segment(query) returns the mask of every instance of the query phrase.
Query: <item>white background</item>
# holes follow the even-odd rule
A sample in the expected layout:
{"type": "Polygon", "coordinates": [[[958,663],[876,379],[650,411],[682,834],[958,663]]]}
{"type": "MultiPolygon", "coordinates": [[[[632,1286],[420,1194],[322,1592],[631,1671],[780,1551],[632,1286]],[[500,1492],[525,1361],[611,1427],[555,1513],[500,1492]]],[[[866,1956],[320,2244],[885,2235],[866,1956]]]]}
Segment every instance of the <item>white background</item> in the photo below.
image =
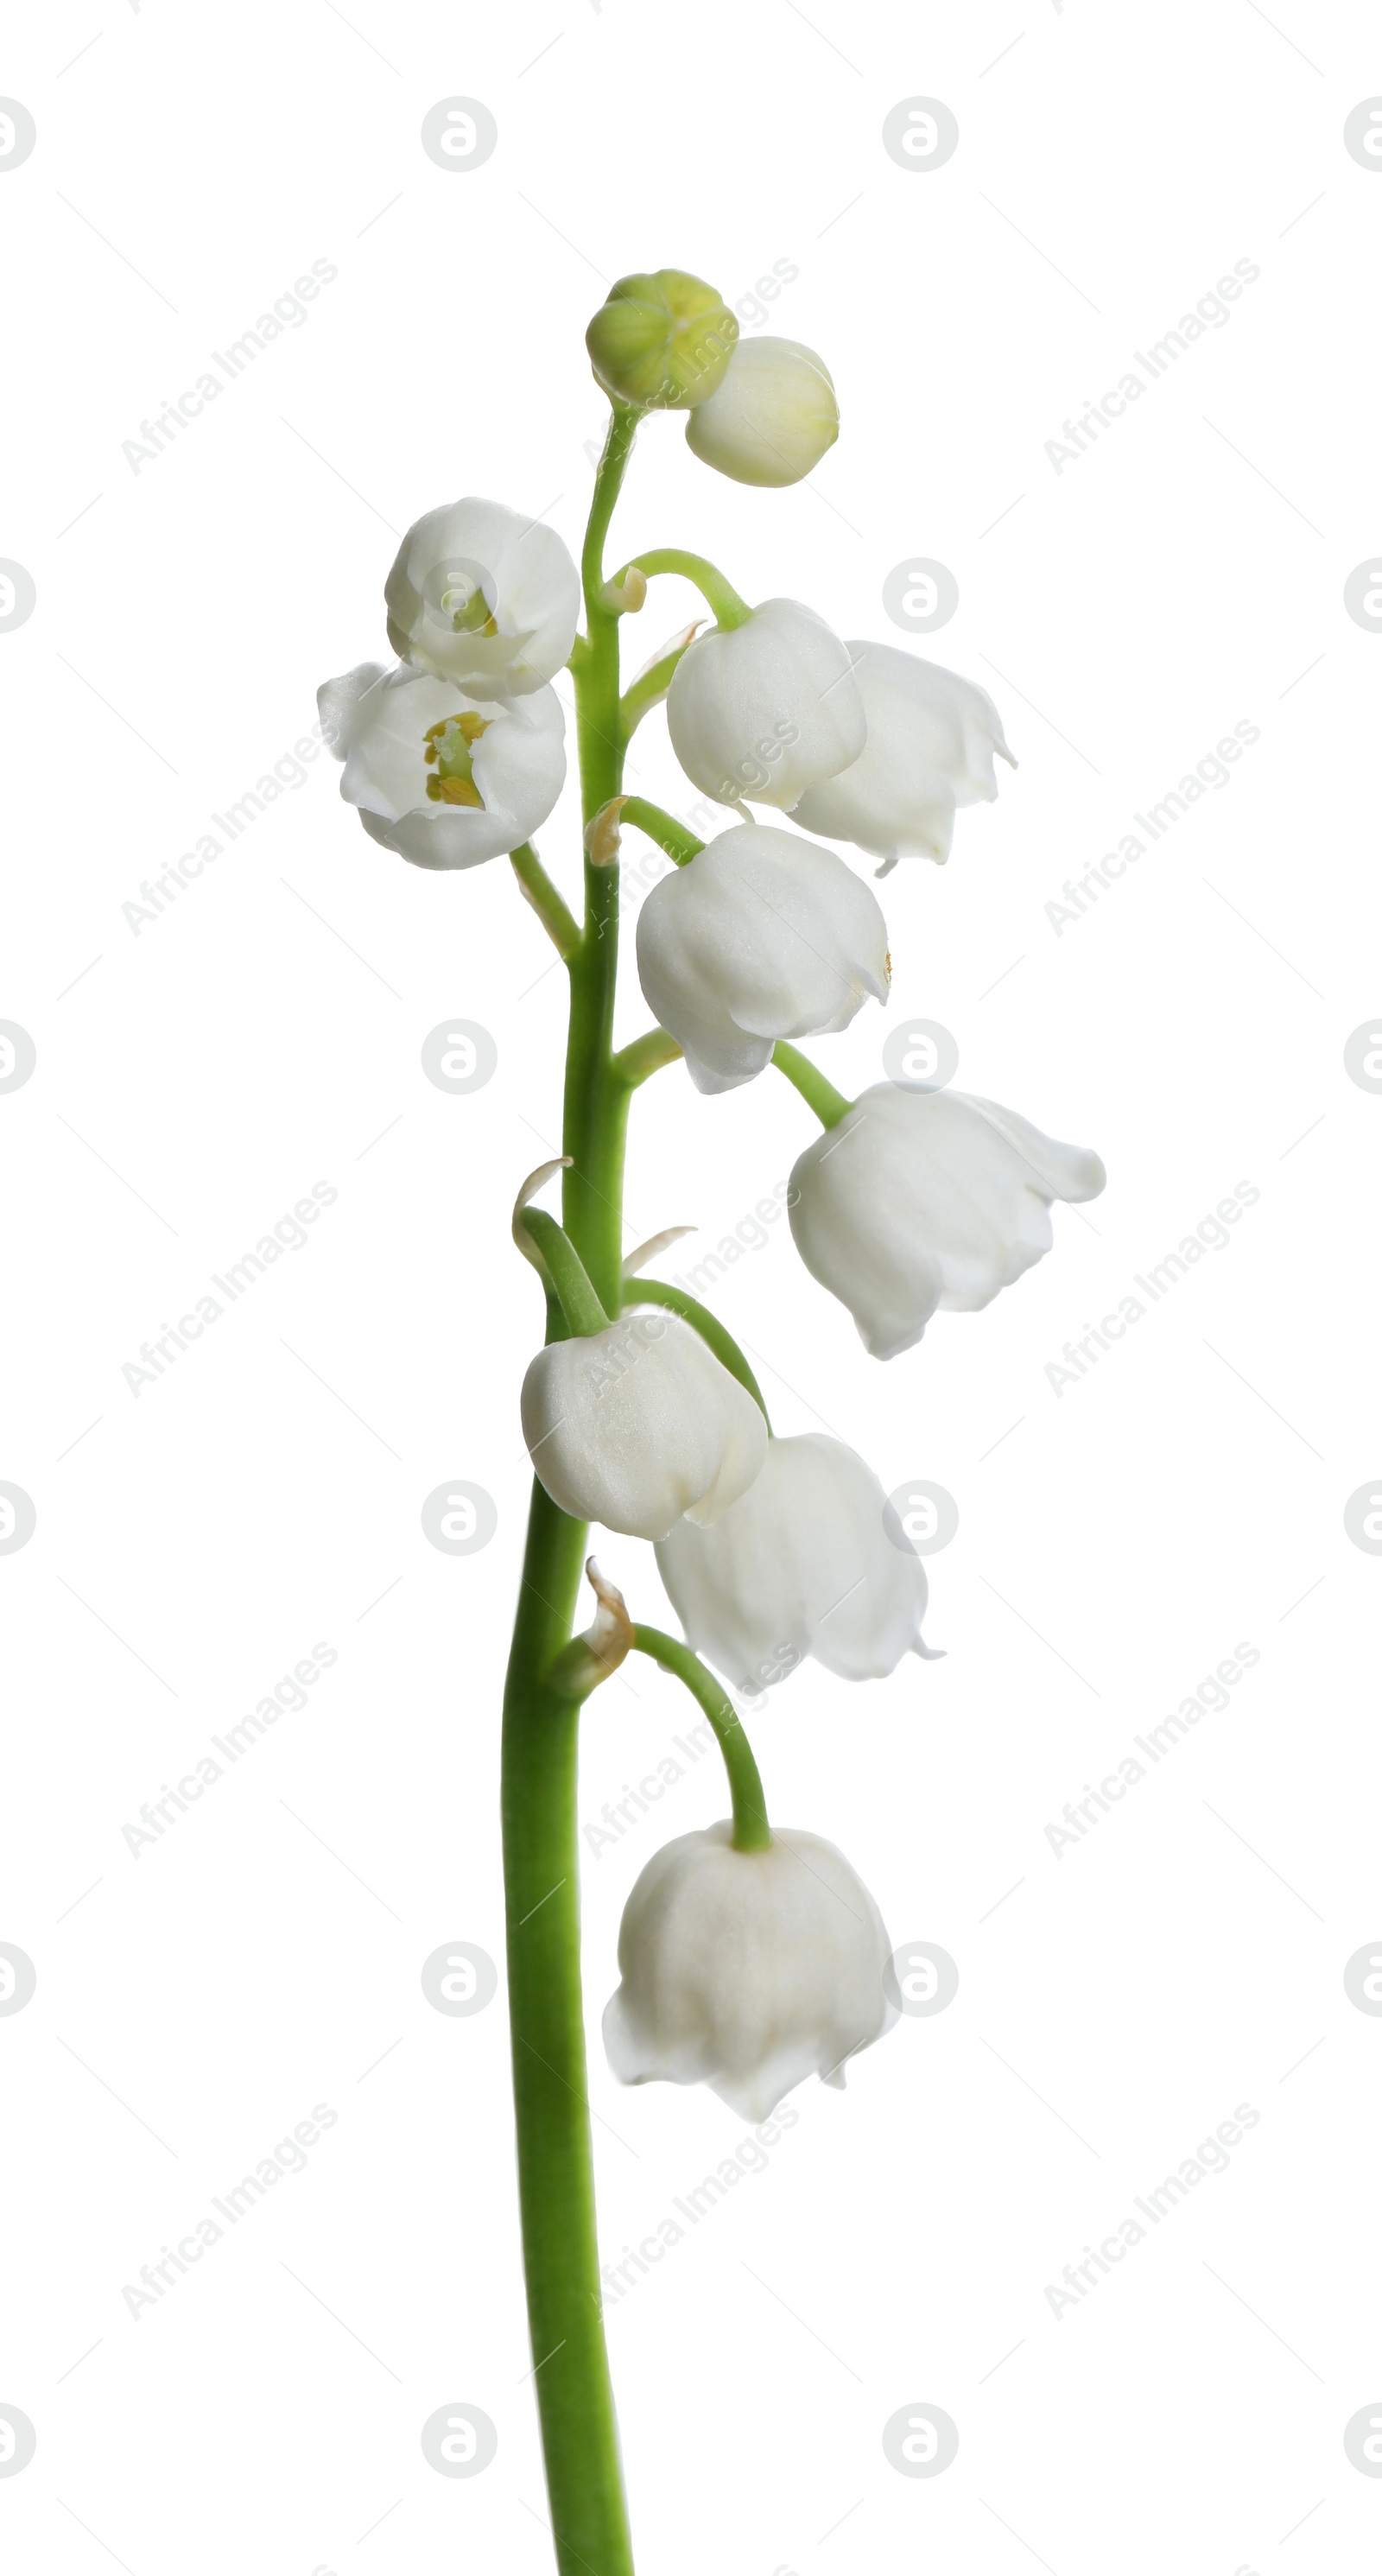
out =
{"type": "MultiPolygon", "coordinates": [[[[1382,2489],[1346,2460],[1343,2424],[1378,2399],[1378,2025],[1345,1997],[1344,1962],[1380,1934],[1375,1561],[1344,1534],[1344,1501],[1377,1470],[1375,1149],[1382,1104],[1344,1074],[1344,1041],[1377,1005],[1375,637],[1345,615],[1342,585],[1376,540],[1375,244],[1382,180],[1344,152],[1344,116],[1382,85],[1376,30],[1362,8],[938,6],[544,4],[501,13],[309,0],[223,11],[65,3],[12,21],[0,82],[37,120],[37,149],[0,179],[8,294],[4,554],[32,573],[38,607],[1,641],[8,863],[0,1012],[33,1033],[37,1072],[1,1102],[9,1353],[1,1473],[35,1498],[36,1535],[0,1564],[7,1643],[0,1933],[36,1962],[34,2000],[0,2025],[6,2175],[0,2394],[36,2424],[35,2460],[0,2490],[8,2563],[27,2575],[550,2567],[519,2273],[503,2004],[452,2021],[424,2000],[421,1961],[457,1938],[502,1957],[496,1713],[528,1483],[515,1402],[541,1311],[506,1231],[515,1185],[557,1140],[563,978],[504,866],[433,878],[368,843],[322,760],[137,934],[121,909],[308,730],[318,680],[384,650],[380,585],[408,521],[464,491],[542,512],[577,547],[602,416],[581,333],[613,276],[675,261],[746,301],[778,260],[800,271],[765,318],[827,358],[845,426],[810,485],[760,496],[701,469],[668,419],[641,439],[614,543],[699,547],[752,599],[784,591],[891,643],[881,585],[912,549],[954,570],[959,613],[920,646],[993,690],[1021,768],[960,824],[947,870],[906,862],[887,883],[894,1002],[955,1032],[962,1081],[1104,1155],[1110,1186],[1016,1290],[883,1368],[797,1262],[784,1223],[728,1273],[717,1302],[756,1357],[780,1431],[836,1430],[893,1486],[924,1475],[957,1497],[960,1534],[930,1565],[935,1663],[853,1691],[808,1666],[754,1724],[774,1815],[839,1840],[901,1941],[938,1941],[960,1964],[959,1998],[856,2063],[844,2096],[803,2088],[797,2128],[609,2317],[639,2569],[765,2575],[1375,2569],[1382,2489]],[[121,2289],[322,2102],[339,2116],[296,2174],[136,2320],[121,2289]],[[339,1194],[309,1236],[138,1397],[121,1368],[319,1180],[339,1194]],[[321,1639],[339,1659],[263,1742],[137,1858],[121,1829],[321,1639]],[[1241,1180],[1260,1202],[1118,1346],[1057,1397],[1044,1369],[1241,1180]],[[1044,445],[1242,259],[1261,277],[1095,447],[1057,475],[1044,445]],[[1058,1858],[1044,1829],[1244,1640],[1261,1660],[1123,1803],[1058,1858]],[[1122,880],[1058,937],[1044,907],[1242,720],[1261,740],[1122,880]],[[219,400],[136,473],[121,448],[318,258],[340,274],[219,400]],[[1261,2114],[1230,2160],[1071,2310],[1044,2294],[1241,2103],[1261,2114]],[[483,2406],[500,2431],[495,2464],[469,2483],[433,2474],[418,2430],[448,2400],[483,2406]],[[420,148],[424,112],[454,93],[487,103],[500,139],[484,168],[445,173],[420,148]],[[943,170],[903,170],[881,148],[886,111],[916,93],[950,105],[962,139],[943,170]],[[468,1098],[425,1081],[421,1040],[450,1013],[493,1032],[499,1072],[468,1098]],[[422,1498],[459,1475],[496,1498],[494,1543],[452,1560],[422,1536],[422,1498]],[[954,2416],[959,2457],[931,2482],[889,2467],[880,2428],[916,2400],[954,2416]]],[[[586,1950],[603,2247],[617,2260],[745,2134],[709,2093],[617,2088],[597,2045],[622,1901],[656,1842],[724,1812],[711,1760],[585,1872],[586,1950]]],[[[673,1069],[634,1106],[629,1238],[694,1220],[697,1260],[785,1176],[815,1126],[778,1079],[707,1102],[673,1069]]],[[[584,1723],[583,1815],[651,1767],[690,1712],[646,1667],[602,1691],[584,1723]]],[[[874,1008],[815,1052],[846,1090],[881,1078],[874,1008]]],[[[648,1548],[613,1538],[601,1555],[642,1616],[670,1620],[648,1548]]],[[[663,581],[628,640],[635,666],[695,605],[663,581]]],[[[630,784],[689,807],[656,715],[630,784]]],[[[578,819],[569,791],[540,846],[574,893],[578,819]]]]}

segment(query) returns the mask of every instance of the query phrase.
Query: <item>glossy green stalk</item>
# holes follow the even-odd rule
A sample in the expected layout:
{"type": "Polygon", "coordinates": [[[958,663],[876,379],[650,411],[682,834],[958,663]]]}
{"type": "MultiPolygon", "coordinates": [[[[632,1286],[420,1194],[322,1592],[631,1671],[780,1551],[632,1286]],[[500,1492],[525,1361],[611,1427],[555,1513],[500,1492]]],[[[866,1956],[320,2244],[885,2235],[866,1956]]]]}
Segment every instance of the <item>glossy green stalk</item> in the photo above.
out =
{"type": "MultiPolygon", "coordinates": [[[[517,2164],[530,2335],[559,2576],[634,2576],[602,2319],[580,1970],[576,1792],[578,1707],[552,1689],[546,1675],[572,1632],[588,1533],[535,1486],[505,1695],[502,1804],[517,2164]]],[[[620,1309],[622,1167],[630,1085],[613,1067],[611,1047],[619,917],[619,869],[586,861],[584,925],[567,958],[571,994],[563,1128],[565,1230],[606,1313],[620,1309]]],[[[584,820],[620,790],[618,620],[600,605],[604,539],[640,415],[616,404],[596,484],[582,564],[588,636],[572,660],[584,820]]],[[[529,871],[519,872],[550,925],[563,926],[529,871]]],[[[566,1331],[560,1312],[549,1300],[548,1339],[566,1331]]]]}
{"type": "Polygon", "coordinates": [[[631,796],[624,799],[619,819],[621,825],[628,824],[640,829],[680,866],[688,863],[704,849],[705,843],[688,828],[651,801],[638,796],[631,796]]]}
{"type": "Polygon", "coordinates": [[[683,549],[663,548],[649,551],[633,559],[638,568],[648,577],[661,573],[677,574],[690,581],[702,594],[715,616],[721,631],[728,631],[747,621],[753,612],[718,567],[705,558],[683,549]]]}
{"type": "Polygon", "coordinates": [[[727,1693],[690,1646],[640,1622],[634,1627],[634,1646],[678,1677],[695,1697],[716,1734],[725,1764],[732,1799],[734,1849],[747,1852],[769,1849],[772,1840],[760,1775],[749,1742],[727,1693]]]}
{"type": "Polygon", "coordinates": [[[771,1061],[793,1085],[827,1129],[832,1128],[846,1115],[852,1104],[828,1079],[812,1061],[787,1041],[778,1041],[774,1047],[771,1061]]]}

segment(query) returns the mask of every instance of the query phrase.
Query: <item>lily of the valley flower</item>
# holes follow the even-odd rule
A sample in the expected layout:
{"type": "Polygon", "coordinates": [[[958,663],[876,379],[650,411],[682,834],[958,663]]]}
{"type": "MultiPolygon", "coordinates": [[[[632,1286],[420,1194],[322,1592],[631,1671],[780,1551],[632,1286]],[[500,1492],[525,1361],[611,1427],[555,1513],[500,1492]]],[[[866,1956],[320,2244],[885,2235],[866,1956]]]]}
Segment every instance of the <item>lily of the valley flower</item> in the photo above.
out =
{"type": "Polygon", "coordinates": [[[871,890],[833,853],[778,828],[743,823],[727,830],[654,887],[638,916],[637,959],[642,990],[660,1024],[679,1041],[696,1089],[716,1093],[750,1080],[768,1063],[775,1040],[844,1029],[869,997],[886,1002],[889,978],[886,923],[871,890]]]}
{"type": "Polygon", "coordinates": [[[674,1314],[654,1310],[629,1312],[604,1329],[548,1345],[531,1361],[521,1393],[522,1428],[536,1474],[553,1502],[574,1518],[647,1539],[662,1539],[682,1513],[703,1524],[713,1521],[748,1488],[762,1468],[768,1442],[763,1413],[688,1324],[674,1314]]]}
{"type": "Polygon", "coordinates": [[[739,342],[719,389],[691,412],[686,429],[687,442],[697,457],[731,478],[754,487],[779,487],[793,484],[809,474],[839,435],[839,414],[832,379],[822,360],[803,345],[784,339],[765,337],[739,342]]]}
{"type": "Polygon", "coordinates": [[[813,610],[797,602],[782,599],[767,601],[736,626],[703,634],[686,648],[672,678],[666,705],[672,745],[685,772],[708,794],[722,803],[758,802],[791,812],[805,791],[856,761],[865,747],[866,725],[863,701],[846,646],[813,610]]]}
{"type": "Polygon", "coordinates": [[[520,847],[548,816],[560,793],[565,777],[564,718],[560,702],[549,686],[510,700],[471,696],[454,683],[403,663],[391,669],[369,662],[323,685],[317,697],[327,744],[344,765],[340,794],[358,809],[364,829],[374,840],[417,865],[433,869],[468,868],[520,847]]]}
{"type": "Polygon", "coordinates": [[[885,1360],[916,1344],[935,1310],[978,1311],[1052,1248],[1051,1202],[1092,1200],[1105,1187],[1105,1168],[1094,1152],[1052,1140],[1022,1117],[991,1102],[947,1089],[927,1092],[885,1082],[864,1092],[840,1121],[809,1146],[792,1170],[789,1210],[793,1235],[808,1270],[850,1309],[868,1352],[885,1360]]]}
{"type": "Polygon", "coordinates": [[[785,1677],[808,1655],[849,1681],[885,1677],[909,1650],[931,1659],[921,1633],[928,1595],[926,1572],[894,1521],[890,1533],[884,1489],[861,1457],[833,1437],[817,1433],[770,1440],[763,1470],[751,1488],[707,1531],[680,1521],[656,1549],[659,1571],[689,1641],[737,1687],[755,1689],[785,1677]]]}
{"type": "Polygon", "coordinates": [[[604,2042],[612,2069],[621,2082],[707,2083],[744,2120],[762,2121],[787,2092],[812,2073],[843,2089],[846,2060],[881,2036],[899,2018],[882,1982],[891,1947],[877,1906],[842,1854],[831,1843],[800,1829],[775,1829],[768,1850],[736,1851],[726,1822],[681,1837],[660,1850],[639,1876],[625,1908],[619,1942],[621,1984],[604,2013],[604,2042]]]}
{"type": "Polygon", "coordinates": [[[389,641],[399,656],[488,697],[535,692],[565,664],[572,650],[580,603],[579,577],[564,542],[549,526],[496,502],[471,497],[427,512],[406,534],[385,585],[389,641]]]}
{"type": "Polygon", "coordinates": [[[867,742],[854,764],[811,790],[797,808],[797,819],[809,831],[851,842],[884,861],[883,875],[902,857],[923,856],[943,863],[950,851],[956,807],[996,799],[995,753],[1015,767],[997,710],[985,692],[961,676],[893,647],[856,639],[848,644],[867,719],[867,742]]]}

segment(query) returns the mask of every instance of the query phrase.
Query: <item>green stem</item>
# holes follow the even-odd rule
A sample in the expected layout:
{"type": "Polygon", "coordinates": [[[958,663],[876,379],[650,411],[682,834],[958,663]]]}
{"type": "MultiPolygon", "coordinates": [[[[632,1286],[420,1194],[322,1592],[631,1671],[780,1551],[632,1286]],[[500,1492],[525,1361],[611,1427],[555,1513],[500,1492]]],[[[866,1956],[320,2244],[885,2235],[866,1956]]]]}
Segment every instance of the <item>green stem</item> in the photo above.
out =
{"type": "Polygon", "coordinates": [[[773,1048],[772,1063],[787,1077],[827,1129],[835,1127],[853,1105],[812,1062],[786,1041],[778,1041],[773,1048]]]}
{"type": "Polygon", "coordinates": [[[688,1322],[729,1373],[742,1385],[762,1411],[771,1435],[771,1427],[764,1398],[748,1361],[720,1319],[687,1292],[659,1280],[635,1275],[624,1280],[622,1302],[625,1307],[644,1302],[666,1307],[688,1322]]]}
{"type": "MultiPolygon", "coordinates": [[[[502,1805],[517,2162],[530,2337],[559,2576],[634,2576],[613,2400],[603,2331],[580,1968],[579,1862],[576,1807],[578,1710],[545,1679],[573,1629],[588,1533],[535,1484],[505,1696],[502,1805]]],[[[585,924],[569,961],[571,995],[563,1126],[565,1231],[605,1312],[620,1308],[622,1164],[630,1088],[613,1068],[611,1038],[617,953],[619,871],[585,862],[585,924]]],[[[597,478],[582,562],[588,634],[572,665],[585,822],[620,789],[618,620],[599,604],[604,539],[633,440],[638,413],[616,404],[597,478]]],[[[561,1312],[549,1301],[548,1340],[563,1330],[561,1312]]]]}
{"type": "Polygon", "coordinates": [[[729,1696],[690,1647],[641,1622],[634,1627],[634,1646],[680,1679],[696,1699],[715,1732],[724,1760],[731,1794],[733,1817],[732,1847],[745,1853],[767,1850],[772,1841],[761,1778],[748,1740],[729,1696]]]}
{"type": "Polygon", "coordinates": [[[641,830],[680,866],[686,864],[706,847],[695,834],[660,807],[641,796],[630,796],[624,799],[619,819],[620,827],[630,824],[641,830]]]}
{"type": "Polygon", "coordinates": [[[631,1091],[654,1073],[681,1058],[682,1051],[678,1042],[665,1030],[655,1027],[620,1050],[612,1059],[612,1070],[631,1091]]]}
{"type": "Polygon", "coordinates": [[[697,554],[676,548],[650,550],[632,560],[649,577],[659,573],[679,574],[698,588],[713,612],[721,631],[728,631],[745,622],[753,613],[717,566],[697,554]]]}
{"type": "Polygon", "coordinates": [[[514,873],[525,896],[547,930],[563,960],[569,962],[579,947],[581,935],[579,927],[557,888],[552,883],[531,843],[526,843],[509,854],[514,873]]]}
{"type": "Polygon", "coordinates": [[[607,1329],[611,1320],[596,1294],[578,1253],[565,1232],[550,1215],[540,1209],[527,1209],[517,1221],[538,1250],[572,1336],[588,1336],[607,1329]]]}

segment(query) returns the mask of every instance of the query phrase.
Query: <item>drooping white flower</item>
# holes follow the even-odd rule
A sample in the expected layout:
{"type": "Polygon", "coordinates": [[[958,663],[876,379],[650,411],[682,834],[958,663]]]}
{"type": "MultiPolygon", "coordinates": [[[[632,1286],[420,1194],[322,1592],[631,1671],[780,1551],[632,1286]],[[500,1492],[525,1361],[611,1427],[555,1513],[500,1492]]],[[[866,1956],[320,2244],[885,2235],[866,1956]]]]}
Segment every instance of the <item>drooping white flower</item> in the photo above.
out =
{"type": "Polygon", "coordinates": [[[762,1468],[768,1440],[762,1411],[687,1323],[673,1313],[632,1311],[596,1333],[550,1344],[533,1358],[520,1393],[522,1428],[536,1474],[554,1503],[574,1518],[647,1539],[661,1539],[682,1514],[709,1524],[747,1489],[762,1468]]]}
{"type": "Polygon", "coordinates": [[[922,1091],[884,1082],[865,1091],[839,1122],[807,1147],[791,1173],[790,1222],[800,1255],[815,1278],[849,1307],[869,1353],[885,1360],[916,1344],[935,1310],[976,1311],[1052,1248],[1051,1202],[1077,1203],[1096,1197],[1105,1185],[1105,1169],[1094,1152],[1052,1140],[1021,1116],[986,1100],[949,1090],[922,1091]]]}
{"type": "Polygon", "coordinates": [[[831,1843],[800,1829],[775,1829],[767,1851],[734,1850],[728,1821],[670,1842],[644,1868],[626,1904],[619,1941],[620,1986],[605,2010],[603,2029],[609,2063],[621,2082],[707,2083],[743,2119],[761,2122],[787,2092],[813,2073],[842,2090],[846,2060],[881,2036],[899,2018],[882,1982],[891,1949],[878,1907],[842,1854],[831,1843]]]}
{"type": "Polygon", "coordinates": [[[737,481],[756,487],[779,487],[796,483],[808,474],[839,436],[839,413],[832,379],[821,358],[800,343],[780,338],[764,337],[739,342],[718,390],[689,414],[686,441],[698,458],[737,481]]]}
{"type": "Polygon", "coordinates": [[[855,639],[848,644],[867,717],[867,742],[852,766],[810,790],[797,809],[797,818],[808,831],[849,841],[883,860],[885,875],[901,856],[924,856],[943,863],[950,851],[956,807],[996,799],[995,753],[1014,765],[996,708],[984,690],[955,673],[891,646],[855,639]]]}
{"type": "Polygon", "coordinates": [[[318,703],[328,746],[344,763],[341,797],[358,808],[365,831],[382,846],[425,868],[450,869],[472,867],[521,846],[552,811],[565,777],[564,718],[560,702],[549,686],[515,699],[475,697],[448,681],[404,663],[391,668],[368,662],[320,687],[318,703]]]}
{"type": "Polygon", "coordinates": [[[834,853],[773,826],[740,823],[717,836],[699,854],[658,882],[642,907],[637,928],[637,967],[644,994],[659,1023],[679,1041],[693,1082],[701,1092],[723,1092],[754,1077],[768,1063],[775,1040],[844,1029],[869,997],[886,1002],[889,978],[886,922],[871,891],[834,853]]]}
{"type": "Polygon", "coordinates": [[[471,497],[427,512],[406,533],[385,585],[389,641],[399,656],[489,698],[535,692],[566,663],[572,648],[580,605],[579,578],[565,543],[550,526],[496,502],[471,497]]]}
{"type": "Polygon", "coordinates": [[[770,1439],[764,1468],[750,1489],[708,1530],[680,1521],[657,1547],[658,1569],[690,1643],[738,1687],[760,1689],[813,1656],[835,1674],[854,1681],[890,1675],[909,1650],[929,1658],[921,1633],[928,1597],[927,1576],[873,1472],[855,1452],[826,1434],[770,1439]]]}
{"type": "Polygon", "coordinates": [[[857,760],[864,747],[866,728],[863,701],[846,646],[813,610],[797,602],[783,599],[766,601],[738,626],[701,635],[686,648],[671,680],[666,708],[671,741],[681,765],[700,788],[721,803],[758,802],[790,812],[809,788],[857,760]]]}

